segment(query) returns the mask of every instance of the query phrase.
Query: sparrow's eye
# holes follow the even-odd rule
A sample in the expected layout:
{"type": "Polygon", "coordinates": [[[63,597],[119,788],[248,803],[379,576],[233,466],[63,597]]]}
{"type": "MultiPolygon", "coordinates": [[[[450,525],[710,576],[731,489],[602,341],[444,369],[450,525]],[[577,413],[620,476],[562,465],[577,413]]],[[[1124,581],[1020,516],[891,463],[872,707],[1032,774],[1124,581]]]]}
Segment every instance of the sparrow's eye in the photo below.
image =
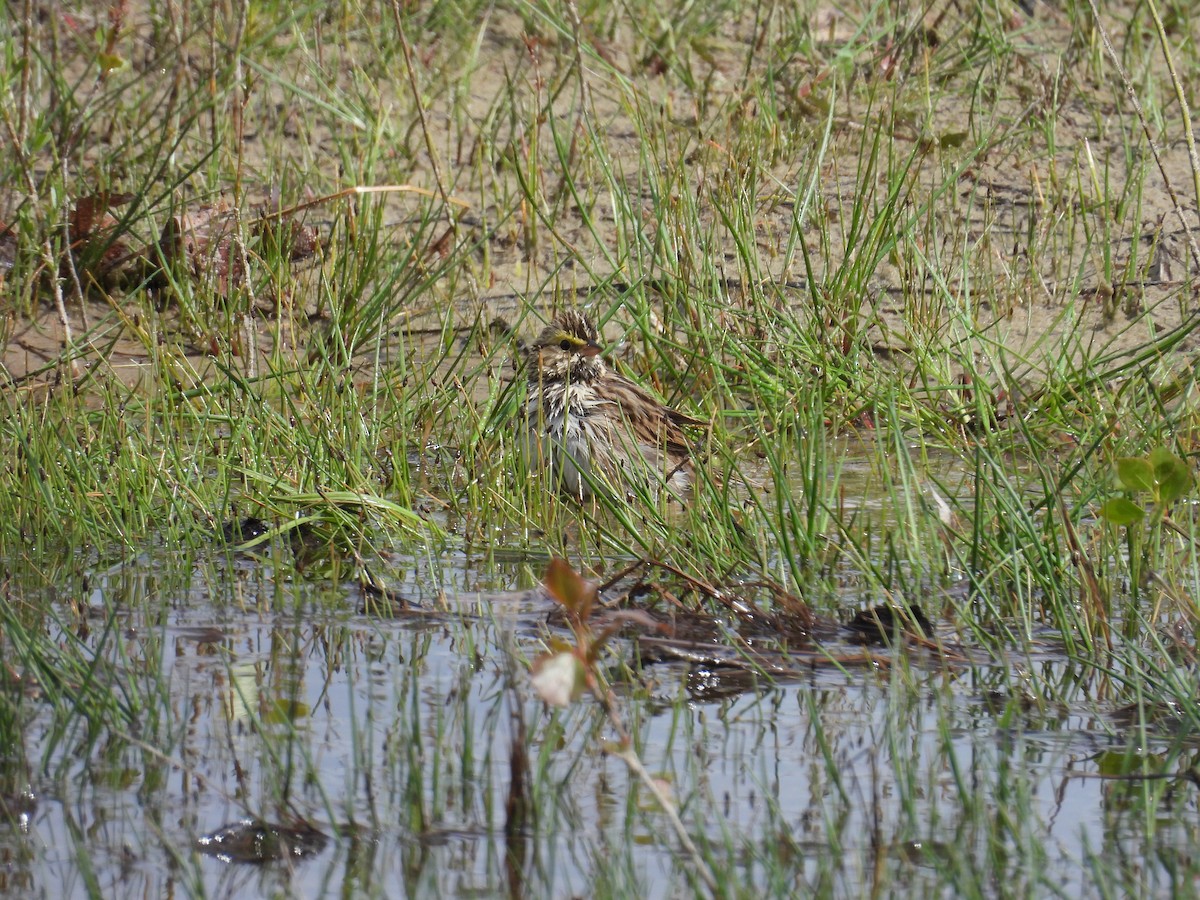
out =
{"type": "Polygon", "coordinates": [[[563,351],[570,351],[572,348],[572,344],[570,340],[564,338],[560,343],[560,346],[563,351]]]}

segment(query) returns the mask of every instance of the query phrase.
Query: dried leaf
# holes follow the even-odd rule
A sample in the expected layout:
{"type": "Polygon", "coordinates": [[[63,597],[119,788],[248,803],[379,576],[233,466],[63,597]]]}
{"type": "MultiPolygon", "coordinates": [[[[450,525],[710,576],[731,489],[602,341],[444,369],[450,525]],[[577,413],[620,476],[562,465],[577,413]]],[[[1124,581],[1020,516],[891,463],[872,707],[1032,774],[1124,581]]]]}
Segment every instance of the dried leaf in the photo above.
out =
{"type": "Polygon", "coordinates": [[[134,200],[134,194],[112,194],[104,192],[77,200],[68,218],[72,257],[81,274],[87,274],[88,280],[107,288],[112,284],[116,271],[133,256],[127,244],[116,238],[121,231],[121,224],[108,210],[134,200]]]}
{"type": "Polygon", "coordinates": [[[319,234],[316,228],[302,224],[290,216],[269,216],[262,219],[256,224],[254,232],[263,241],[262,252],[263,258],[269,258],[273,255],[284,257],[293,263],[312,257],[320,245],[319,234]]]}
{"type": "Polygon", "coordinates": [[[203,206],[183,213],[168,220],[160,237],[159,248],[168,265],[185,266],[194,277],[210,285],[219,296],[227,297],[243,282],[245,271],[239,257],[233,251],[233,240],[237,222],[233,211],[225,202],[212,206],[203,206]]]}

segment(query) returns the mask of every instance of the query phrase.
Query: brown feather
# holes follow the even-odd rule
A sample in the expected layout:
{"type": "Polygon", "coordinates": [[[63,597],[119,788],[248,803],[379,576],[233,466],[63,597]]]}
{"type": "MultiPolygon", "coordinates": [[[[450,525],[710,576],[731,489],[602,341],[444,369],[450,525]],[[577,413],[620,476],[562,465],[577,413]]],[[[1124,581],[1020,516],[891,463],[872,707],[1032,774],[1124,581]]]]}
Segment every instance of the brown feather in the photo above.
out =
{"type": "Polygon", "coordinates": [[[610,373],[607,377],[596,381],[592,386],[602,399],[615,403],[622,412],[638,442],[654,448],[663,447],[674,464],[690,455],[690,445],[681,427],[685,425],[702,425],[702,422],[668,407],[639,385],[616,373],[610,373]],[[633,408],[640,408],[646,413],[633,418],[626,411],[633,408]]]}
{"type": "MultiPolygon", "coordinates": [[[[615,485],[636,477],[639,467],[655,469],[675,487],[685,486],[691,475],[691,446],[683,428],[708,424],[669,407],[643,387],[608,368],[600,355],[597,327],[580,312],[566,310],[545,326],[526,353],[531,398],[526,410],[532,440],[540,444],[543,424],[554,420],[549,447],[556,448],[566,433],[574,436],[580,465],[593,466],[615,485]],[[606,412],[610,404],[615,410],[606,412]]],[[[571,492],[585,496],[589,493],[576,476],[568,477],[571,492]]],[[[553,469],[571,465],[553,453],[547,459],[553,469]]]]}

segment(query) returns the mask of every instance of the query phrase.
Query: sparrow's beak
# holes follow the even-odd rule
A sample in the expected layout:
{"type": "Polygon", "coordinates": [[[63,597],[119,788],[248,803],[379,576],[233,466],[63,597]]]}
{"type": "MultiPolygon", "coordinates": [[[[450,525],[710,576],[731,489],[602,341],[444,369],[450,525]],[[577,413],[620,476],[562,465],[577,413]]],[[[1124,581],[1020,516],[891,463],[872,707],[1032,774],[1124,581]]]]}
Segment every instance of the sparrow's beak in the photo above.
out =
{"type": "Polygon", "coordinates": [[[594,341],[589,341],[587,344],[578,350],[579,355],[586,358],[597,356],[602,353],[602,348],[594,341]]]}

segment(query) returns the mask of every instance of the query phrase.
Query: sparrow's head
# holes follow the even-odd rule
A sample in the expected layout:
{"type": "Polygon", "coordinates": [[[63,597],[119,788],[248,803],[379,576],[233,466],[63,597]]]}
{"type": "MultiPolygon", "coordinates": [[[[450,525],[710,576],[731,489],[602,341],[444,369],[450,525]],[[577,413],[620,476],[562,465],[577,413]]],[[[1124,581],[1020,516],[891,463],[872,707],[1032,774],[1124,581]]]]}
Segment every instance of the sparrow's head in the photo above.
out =
{"type": "Polygon", "coordinates": [[[570,310],[560,314],[543,329],[528,350],[530,363],[529,378],[531,382],[544,382],[569,381],[575,383],[585,383],[600,377],[605,369],[598,340],[599,335],[596,326],[581,312],[570,310]]]}

